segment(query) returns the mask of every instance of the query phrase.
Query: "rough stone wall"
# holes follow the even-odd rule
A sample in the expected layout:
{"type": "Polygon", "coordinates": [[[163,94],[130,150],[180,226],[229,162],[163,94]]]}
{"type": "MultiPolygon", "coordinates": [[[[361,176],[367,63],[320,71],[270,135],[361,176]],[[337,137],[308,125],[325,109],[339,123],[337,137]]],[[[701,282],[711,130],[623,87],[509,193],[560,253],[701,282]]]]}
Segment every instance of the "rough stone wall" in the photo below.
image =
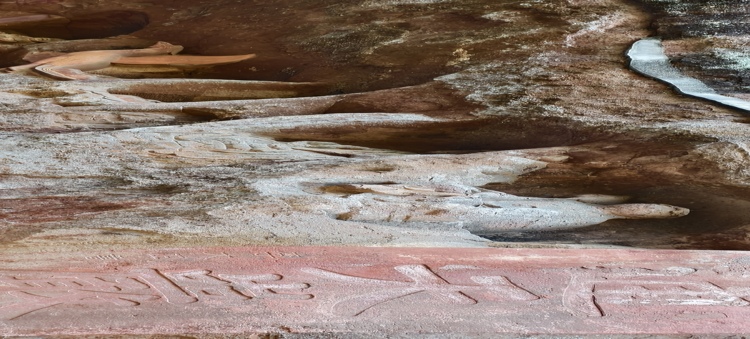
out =
{"type": "MultiPolygon", "coordinates": [[[[547,244],[617,245],[656,248],[748,249],[748,239],[747,118],[743,113],[675,94],[668,86],[628,71],[624,52],[633,41],[655,33],[649,8],[615,0],[538,2],[484,1],[188,1],[172,2],[67,0],[2,3],[0,29],[4,34],[0,63],[7,67],[81,51],[143,49],[160,40],[185,47],[180,55],[215,56],[256,54],[252,59],[212,67],[164,61],[147,64],[116,64],[78,74],[87,80],[56,81],[34,71],[0,74],[0,125],[3,151],[0,157],[0,231],[8,252],[41,245],[57,250],[110,247],[241,245],[494,246],[547,244]]],[[[667,47],[695,41],[690,38],[667,41],[667,47]]]]}

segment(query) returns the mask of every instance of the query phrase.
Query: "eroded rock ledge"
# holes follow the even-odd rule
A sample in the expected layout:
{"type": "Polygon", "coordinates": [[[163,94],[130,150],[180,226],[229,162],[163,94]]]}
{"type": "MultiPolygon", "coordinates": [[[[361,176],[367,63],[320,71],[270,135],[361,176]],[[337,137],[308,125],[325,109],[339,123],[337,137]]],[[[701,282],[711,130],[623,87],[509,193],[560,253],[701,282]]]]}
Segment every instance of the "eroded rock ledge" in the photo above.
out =
{"type": "Polygon", "coordinates": [[[206,57],[255,54],[255,58],[207,67],[170,62],[126,63],[78,73],[80,80],[60,81],[33,74],[1,74],[0,94],[3,153],[0,157],[0,220],[7,252],[44,244],[53,250],[135,246],[234,245],[502,246],[510,242],[675,248],[748,249],[748,214],[747,125],[737,112],[675,95],[664,85],[626,70],[623,53],[633,41],[649,34],[649,16],[642,8],[618,1],[516,2],[494,1],[285,2],[181,2],[179,10],[150,2],[65,0],[33,4],[1,4],[0,30],[7,33],[0,55],[3,66],[10,67],[58,54],[94,50],[141,49],[162,41],[185,47],[181,54],[206,57]],[[80,32],[106,25],[111,33],[106,36],[89,36],[80,32]]]}

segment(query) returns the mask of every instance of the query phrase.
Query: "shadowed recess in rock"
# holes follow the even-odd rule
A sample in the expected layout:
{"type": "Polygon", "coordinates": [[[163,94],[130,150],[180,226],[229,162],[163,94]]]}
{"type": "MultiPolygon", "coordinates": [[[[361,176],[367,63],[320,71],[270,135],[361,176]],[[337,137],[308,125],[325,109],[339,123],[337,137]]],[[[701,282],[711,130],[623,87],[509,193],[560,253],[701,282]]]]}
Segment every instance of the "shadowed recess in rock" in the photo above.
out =
{"type": "Polygon", "coordinates": [[[322,83],[305,83],[258,81],[204,80],[187,81],[183,80],[154,79],[147,81],[124,81],[113,84],[107,91],[113,94],[125,94],[165,102],[186,102],[224,100],[237,100],[302,97],[330,94],[330,85],[322,83]]]}
{"type": "Polygon", "coordinates": [[[66,39],[81,39],[102,38],[133,33],[142,29],[149,24],[148,15],[142,12],[126,10],[113,10],[111,11],[91,12],[67,16],[45,15],[33,15],[17,18],[8,18],[0,22],[0,30],[6,29],[22,33],[30,36],[66,39]]]}
{"type": "Polygon", "coordinates": [[[498,183],[483,187],[518,195],[551,198],[574,198],[582,194],[594,194],[623,197],[627,203],[661,203],[690,208],[690,214],[682,218],[669,220],[642,220],[637,223],[612,220],[596,226],[571,231],[555,231],[547,233],[502,234],[482,233],[482,235],[497,241],[518,242],[570,242],[584,244],[613,244],[651,248],[674,248],[750,250],[750,245],[744,235],[750,222],[750,215],[746,212],[750,207],[750,189],[713,183],[720,180],[715,175],[714,165],[692,154],[690,143],[665,143],[660,146],[644,143],[604,143],[578,146],[561,154],[569,159],[559,163],[550,163],[547,168],[524,175],[512,184],[498,183]]]}
{"type": "Polygon", "coordinates": [[[419,122],[407,125],[391,125],[384,123],[377,125],[346,128],[338,127],[329,129],[317,127],[304,127],[292,129],[283,129],[268,135],[285,142],[305,140],[327,141],[353,145],[418,153],[468,153],[495,150],[507,150],[562,146],[615,138],[615,134],[596,128],[588,127],[567,119],[547,117],[532,118],[517,116],[502,117],[457,121],[419,122]]]}

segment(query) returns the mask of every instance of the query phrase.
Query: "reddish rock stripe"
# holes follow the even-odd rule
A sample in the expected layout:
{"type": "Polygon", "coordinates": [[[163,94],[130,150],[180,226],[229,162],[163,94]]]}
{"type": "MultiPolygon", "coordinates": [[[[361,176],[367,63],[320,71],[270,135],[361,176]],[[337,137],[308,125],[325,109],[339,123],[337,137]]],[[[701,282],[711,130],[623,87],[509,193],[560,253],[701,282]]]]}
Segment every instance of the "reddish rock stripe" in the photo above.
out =
{"type": "Polygon", "coordinates": [[[41,253],[3,258],[0,274],[0,323],[5,334],[28,335],[227,333],[278,332],[281,327],[299,333],[332,332],[405,333],[490,333],[601,334],[750,333],[750,285],[750,254],[739,252],[527,249],[284,247],[248,247],[244,248],[204,248],[67,254],[63,256],[41,253]]]}

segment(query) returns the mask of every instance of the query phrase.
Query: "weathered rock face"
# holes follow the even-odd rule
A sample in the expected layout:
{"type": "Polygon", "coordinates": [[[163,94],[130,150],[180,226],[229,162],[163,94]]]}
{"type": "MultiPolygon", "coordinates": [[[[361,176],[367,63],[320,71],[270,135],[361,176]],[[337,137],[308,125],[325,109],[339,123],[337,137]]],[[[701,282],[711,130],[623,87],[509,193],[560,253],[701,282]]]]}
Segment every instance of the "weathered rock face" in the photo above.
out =
{"type": "Polygon", "coordinates": [[[750,11],[750,4],[736,1],[664,1],[642,0],[649,10],[654,13],[656,33],[666,39],[669,55],[676,66],[704,81],[720,92],[738,95],[748,92],[748,80],[747,70],[750,53],[747,47],[750,31],[747,26],[742,23],[747,21],[750,11]]]}
{"type": "MultiPolygon", "coordinates": [[[[509,242],[631,246],[657,248],[749,249],[748,125],[741,113],[675,94],[667,86],[627,70],[624,52],[634,41],[652,34],[650,15],[646,8],[615,0],[547,2],[473,1],[255,1],[171,2],[64,0],[0,5],[0,31],[7,33],[0,55],[2,66],[15,66],[73,52],[142,49],[162,40],[185,48],[179,55],[223,56],[256,54],[252,59],[200,64],[184,58],[111,63],[84,73],[87,80],[57,81],[32,70],[0,75],[0,124],[3,152],[0,156],[1,227],[8,251],[43,245],[55,250],[108,247],[238,245],[504,246],[509,242]]],[[[695,42],[673,38],[666,48],[695,42]]]]}

